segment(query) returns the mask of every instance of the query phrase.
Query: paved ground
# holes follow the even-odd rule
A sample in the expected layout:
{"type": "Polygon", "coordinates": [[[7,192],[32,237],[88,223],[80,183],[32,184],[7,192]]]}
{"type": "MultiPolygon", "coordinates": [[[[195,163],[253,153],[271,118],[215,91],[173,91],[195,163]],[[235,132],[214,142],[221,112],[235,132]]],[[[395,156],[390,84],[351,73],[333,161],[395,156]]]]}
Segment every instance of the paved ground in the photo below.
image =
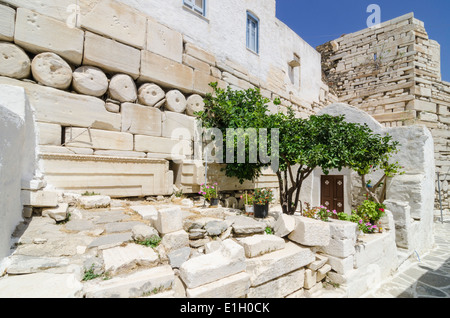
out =
{"type": "Polygon", "coordinates": [[[409,259],[400,267],[398,273],[391,279],[380,286],[376,289],[363,296],[367,298],[450,298],[450,219],[444,218],[445,222],[435,221],[435,247],[425,255],[419,255],[409,259]]]}

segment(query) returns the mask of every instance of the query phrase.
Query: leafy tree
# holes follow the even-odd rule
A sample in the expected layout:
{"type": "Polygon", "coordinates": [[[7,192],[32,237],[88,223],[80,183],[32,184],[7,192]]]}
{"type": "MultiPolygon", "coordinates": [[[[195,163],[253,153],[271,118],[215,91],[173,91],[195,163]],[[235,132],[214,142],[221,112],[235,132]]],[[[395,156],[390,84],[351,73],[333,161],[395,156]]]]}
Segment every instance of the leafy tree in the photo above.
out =
{"type": "MultiPolygon", "coordinates": [[[[225,90],[218,88],[216,83],[211,83],[215,94],[208,94],[205,99],[205,111],[197,113],[206,128],[217,128],[221,130],[226,141],[227,128],[252,128],[279,129],[279,146],[276,152],[270,153],[273,140],[267,135],[267,148],[270,155],[279,161],[279,168],[276,172],[279,181],[280,201],[284,213],[293,214],[298,208],[300,193],[303,183],[317,167],[321,167],[326,175],[333,169],[340,170],[345,167],[353,168],[364,178],[373,167],[382,166],[389,158],[389,154],[396,150],[397,144],[392,142],[391,137],[373,134],[367,125],[346,122],[344,116],[334,117],[329,115],[313,116],[307,119],[297,118],[291,108],[287,114],[279,113],[270,115],[267,104],[271,101],[262,97],[258,89],[251,89],[244,91],[225,90]]],[[[262,169],[271,165],[260,160],[249,163],[250,150],[249,143],[245,143],[246,163],[228,162],[225,169],[227,177],[237,177],[241,183],[247,180],[253,180],[259,176],[262,169]]],[[[266,141],[256,137],[256,144],[259,150],[266,141]]],[[[232,139],[232,147],[237,147],[239,136],[235,135],[232,139]]],[[[249,139],[244,131],[244,137],[249,139]]],[[[279,105],[279,100],[274,102],[279,105]]]]}

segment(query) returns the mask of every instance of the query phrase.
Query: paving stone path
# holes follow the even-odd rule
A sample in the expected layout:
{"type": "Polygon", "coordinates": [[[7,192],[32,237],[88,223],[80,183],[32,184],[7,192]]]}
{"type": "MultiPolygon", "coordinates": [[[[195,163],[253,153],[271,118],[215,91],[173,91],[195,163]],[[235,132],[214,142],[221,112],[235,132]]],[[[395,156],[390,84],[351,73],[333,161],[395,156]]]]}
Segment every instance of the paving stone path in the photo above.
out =
{"type": "MultiPolygon", "coordinates": [[[[138,266],[148,266],[148,277],[155,277],[156,281],[146,281],[141,277],[127,276],[128,281],[131,277],[144,284],[174,284],[172,294],[159,296],[183,297],[183,290],[176,287],[179,282],[174,277],[170,266],[158,263],[158,257],[140,250],[137,244],[132,251],[122,249],[131,238],[131,229],[138,224],[148,224],[154,210],[153,206],[140,206],[146,209],[137,213],[124,206],[117,206],[106,209],[100,209],[88,211],[80,209],[73,211],[70,220],[63,224],[57,224],[50,217],[34,217],[18,227],[15,234],[16,240],[15,253],[9,259],[7,264],[0,264],[0,274],[7,269],[7,276],[0,278],[0,298],[7,297],[37,297],[56,298],[83,297],[82,288],[91,282],[81,284],[81,279],[86,273],[86,264],[96,264],[98,251],[102,249],[104,258],[99,266],[109,266],[118,273],[128,268],[121,268],[121,262],[134,263],[134,259],[128,260],[129,254],[134,257],[139,254],[138,266]],[[112,258],[105,252],[112,249],[117,250],[112,258]],[[120,254],[119,261],[113,258],[120,254]]],[[[365,294],[362,298],[420,298],[424,297],[441,298],[450,298],[450,221],[435,223],[435,247],[426,254],[408,259],[391,279],[365,294]]],[[[338,290],[328,291],[318,292],[314,297],[333,298],[345,297],[338,290]]],[[[170,263],[182,262],[185,255],[168,255],[170,263]]],[[[122,292],[119,297],[137,297],[129,294],[130,289],[140,291],[133,286],[122,292]]],[[[97,286],[92,286],[90,292],[94,298],[98,294],[97,286]]],[[[101,284],[114,284],[116,280],[112,279],[101,284]]],[[[108,296],[107,291],[102,290],[102,297],[108,296]]]]}
{"type": "Polygon", "coordinates": [[[435,247],[424,255],[415,255],[415,258],[410,258],[400,267],[398,272],[389,280],[374,290],[367,293],[363,297],[386,298],[450,298],[450,221],[446,220],[443,224],[439,221],[435,221],[435,247]]]}

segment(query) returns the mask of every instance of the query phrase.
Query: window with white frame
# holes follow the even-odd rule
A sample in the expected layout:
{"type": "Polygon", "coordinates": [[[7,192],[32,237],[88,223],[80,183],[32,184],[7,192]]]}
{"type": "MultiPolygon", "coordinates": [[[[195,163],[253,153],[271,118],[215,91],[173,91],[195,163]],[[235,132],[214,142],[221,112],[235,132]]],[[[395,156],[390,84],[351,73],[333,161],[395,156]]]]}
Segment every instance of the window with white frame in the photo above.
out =
{"type": "Polygon", "coordinates": [[[206,0],[183,0],[185,6],[197,13],[203,15],[201,16],[206,16],[206,0]]]}
{"type": "Polygon", "coordinates": [[[249,12],[247,12],[247,43],[246,42],[247,48],[256,53],[259,53],[259,19],[254,15],[249,12]]]}

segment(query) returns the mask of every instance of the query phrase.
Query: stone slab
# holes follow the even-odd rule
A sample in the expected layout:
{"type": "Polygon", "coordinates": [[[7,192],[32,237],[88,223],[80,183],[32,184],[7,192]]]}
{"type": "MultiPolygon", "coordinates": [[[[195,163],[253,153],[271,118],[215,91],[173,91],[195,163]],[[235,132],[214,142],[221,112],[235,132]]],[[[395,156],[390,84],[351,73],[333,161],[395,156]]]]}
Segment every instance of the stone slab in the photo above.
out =
{"type": "Polygon", "coordinates": [[[146,270],[142,270],[128,275],[115,277],[109,280],[97,282],[89,282],[85,286],[83,290],[86,298],[133,298],[145,296],[156,290],[160,292],[162,291],[171,289],[174,283],[175,277],[172,267],[168,266],[161,266],[146,270]]]}
{"type": "Polygon", "coordinates": [[[37,298],[41,299],[48,298],[81,298],[83,285],[81,283],[77,278],[75,274],[63,274],[41,273],[35,273],[35,274],[11,276],[5,277],[0,279],[0,298],[37,298]]]}
{"type": "Polygon", "coordinates": [[[221,298],[225,299],[236,298],[242,298],[247,295],[249,290],[250,284],[250,278],[248,274],[243,272],[200,286],[192,289],[188,288],[186,291],[187,298],[221,298]]]}
{"type": "Polygon", "coordinates": [[[162,130],[162,114],[160,110],[156,108],[152,107],[144,106],[138,104],[126,103],[121,104],[122,124],[122,132],[128,132],[134,134],[153,136],[160,137],[162,130]]]}
{"type": "Polygon", "coordinates": [[[306,246],[327,246],[330,241],[330,227],[328,223],[317,220],[314,219],[296,216],[295,218],[296,224],[294,231],[291,232],[288,237],[291,240],[306,246]]]}
{"type": "Polygon", "coordinates": [[[92,248],[96,247],[100,249],[106,249],[114,247],[130,241],[132,240],[132,236],[130,231],[130,233],[126,233],[112,234],[102,236],[92,241],[88,246],[88,248],[92,248]]]}
{"type": "Polygon", "coordinates": [[[143,50],[141,60],[141,72],[139,80],[143,82],[152,82],[167,88],[178,89],[186,93],[192,92],[193,86],[193,69],[189,67],[149,51],[143,50]]]}
{"type": "Polygon", "coordinates": [[[14,37],[15,23],[15,19],[16,13],[14,9],[10,7],[4,5],[0,5],[0,41],[13,41],[14,37]]]}
{"type": "Polygon", "coordinates": [[[151,19],[148,19],[147,30],[147,44],[146,46],[147,50],[165,57],[175,61],[182,64],[183,48],[183,38],[182,34],[163,25],[151,19]]]}
{"type": "Polygon", "coordinates": [[[149,136],[135,135],[135,151],[139,151],[152,153],[169,154],[175,157],[180,156],[188,156],[193,153],[192,144],[189,140],[175,140],[168,138],[149,136]]]}
{"type": "Polygon", "coordinates": [[[314,253],[308,248],[302,247],[292,242],[287,242],[284,249],[246,260],[246,266],[247,264],[246,272],[250,274],[252,282],[252,286],[256,286],[264,283],[288,273],[299,269],[313,262],[315,259],[314,253]]]}
{"type": "Polygon", "coordinates": [[[112,0],[97,1],[95,4],[84,5],[80,19],[83,29],[91,31],[95,33],[141,49],[145,48],[146,38],[146,32],[147,20],[145,15],[128,5],[112,0]]]}
{"type": "Polygon", "coordinates": [[[254,287],[250,287],[247,298],[283,298],[302,288],[304,284],[304,269],[300,269],[276,279],[270,281],[261,285],[254,287]]]}
{"type": "Polygon", "coordinates": [[[4,77],[0,77],[0,83],[22,87],[24,88],[31,103],[35,110],[35,120],[41,122],[54,123],[63,126],[88,127],[105,130],[116,131],[120,131],[121,125],[121,115],[108,112],[105,108],[105,102],[100,99],[91,96],[87,96],[69,93],[64,91],[31,83],[16,80],[4,77]]]}
{"type": "Polygon", "coordinates": [[[109,272],[114,275],[115,274],[136,268],[138,266],[154,266],[159,262],[159,257],[157,253],[151,248],[139,245],[134,244],[130,244],[122,248],[121,246],[103,250],[103,257],[105,268],[105,272],[109,272]]]}
{"type": "Polygon", "coordinates": [[[193,140],[196,126],[196,122],[195,118],[186,115],[168,111],[165,111],[162,116],[162,137],[174,139],[193,140]]]}
{"type": "Polygon", "coordinates": [[[173,208],[162,209],[158,210],[158,216],[156,221],[154,225],[158,232],[164,235],[173,232],[179,231],[183,229],[183,219],[182,212],[180,208],[175,207],[173,208]]]}
{"type": "Polygon", "coordinates": [[[238,241],[244,248],[246,257],[250,258],[255,257],[269,253],[274,251],[283,249],[285,246],[285,240],[277,236],[271,235],[253,235],[253,236],[240,239],[238,241]]]}
{"type": "Polygon", "coordinates": [[[134,79],[138,79],[140,72],[140,51],[132,47],[98,35],[86,31],[85,38],[83,65],[97,66],[105,71],[113,73],[122,73],[130,75],[134,79]]]}
{"type": "Polygon", "coordinates": [[[133,134],[122,132],[116,132],[92,129],[89,130],[81,128],[65,128],[65,138],[66,142],[65,145],[69,147],[90,148],[102,150],[112,150],[133,151],[134,145],[133,134]]]}

